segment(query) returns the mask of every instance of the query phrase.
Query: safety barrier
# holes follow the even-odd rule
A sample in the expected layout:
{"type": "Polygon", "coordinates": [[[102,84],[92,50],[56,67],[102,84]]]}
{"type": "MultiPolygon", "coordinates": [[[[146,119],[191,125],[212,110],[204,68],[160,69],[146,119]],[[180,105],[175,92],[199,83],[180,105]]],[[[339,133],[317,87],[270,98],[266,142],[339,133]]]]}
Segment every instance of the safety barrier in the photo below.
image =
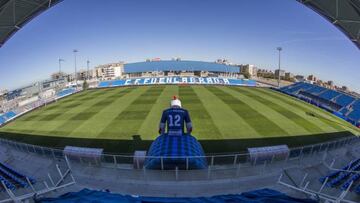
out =
{"type": "MultiPolygon", "coordinates": [[[[159,163],[164,163],[164,160],[177,158],[186,160],[186,164],[192,159],[196,159],[203,158],[207,160],[209,167],[227,165],[231,165],[235,166],[242,165],[266,165],[281,161],[298,160],[318,153],[343,147],[346,145],[356,143],[360,141],[359,137],[353,136],[332,141],[311,145],[301,147],[291,148],[287,157],[278,157],[274,155],[269,159],[264,161],[250,160],[248,153],[244,153],[219,155],[193,156],[166,157],[152,156],[142,156],[143,159],[159,159],[159,163]]],[[[90,158],[74,157],[70,160],[80,163],[111,167],[126,169],[141,168],[140,165],[139,156],[110,154],[102,154],[101,158],[92,159],[90,158]]],[[[40,146],[18,142],[1,138],[0,143],[21,151],[28,153],[33,153],[55,159],[58,158],[64,158],[64,153],[63,149],[59,149],[40,146]]]]}

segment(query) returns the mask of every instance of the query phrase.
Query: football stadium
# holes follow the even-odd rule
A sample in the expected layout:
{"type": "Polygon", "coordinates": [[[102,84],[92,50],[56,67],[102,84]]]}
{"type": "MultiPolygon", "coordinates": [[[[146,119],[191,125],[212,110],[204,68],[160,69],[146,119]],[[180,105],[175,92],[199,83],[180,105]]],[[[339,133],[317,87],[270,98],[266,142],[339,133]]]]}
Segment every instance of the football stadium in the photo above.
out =
{"type": "MultiPolygon", "coordinates": [[[[67,96],[23,115],[0,129],[2,134],[10,136],[25,142],[30,142],[34,144],[41,144],[59,147],[63,147],[70,144],[76,140],[80,145],[99,147],[99,140],[105,140],[103,148],[107,151],[126,153],[133,152],[125,146],[135,137],[143,142],[143,148],[147,150],[149,143],[158,136],[157,127],[163,110],[169,106],[169,100],[175,95],[180,98],[185,108],[189,110],[194,127],[193,133],[203,144],[209,153],[215,152],[220,153],[230,150],[234,152],[246,151],[246,147],[252,146],[262,146],[264,142],[294,146],[303,145],[307,143],[316,143],[333,139],[352,134],[358,134],[359,130],[355,126],[324,110],[269,88],[253,87],[255,81],[243,81],[235,79],[230,79],[229,85],[225,84],[222,78],[158,77],[160,78],[143,78],[135,85],[136,78],[131,80],[125,87],[116,86],[120,81],[100,82],[98,88],[91,89],[67,96]],[[117,140],[116,145],[108,150],[107,144],[117,140]],[[217,143],[221,141],[225,144],[218,148],[210,143],[217,143]],[[124,141],[124,148],[118,148],[120,141],[124,141]],[[230,144],[234,141],[238,142],[235,147],[230,144]],[[235,82],[241,83],[245,86],[240,87],[235,82]],[[181,84],[160,84],[165,82],[181,84]],[[196,82],[187,83],[191,78],[196,82]],[[197,80],[202,78],[204,82],[200,82],[197,80]],[[83,141],[85,139],[91,140],[91,142],[83,141]],[[218,85],[212,84],[218,81],[218,85]],[[49,143],[45,142],[49,138],[49,143]]],[[[160,62],[148,62],[156,65],[160,62]]]]}
{"type": "MultiPolygon", "coordinates": [[[[360,94],[309,77],[298,79],[290,73],[281,74],[280,55],[282,48],[278,47],[279,67],[275,72],[261,71],[252,65],[233,64],[224,59],[211,62],[204,60],[183,60],[178,57],[163,60],[158,57],[144,61],[111,63],[98,66],[91,70],[87,59],[87,70],[77,70],[78,50],[74,49],[75,72],[69,75],[61,71],[62,59],[58,60],[59,70],[48,79],[8,91],[0,92],[0,203],[11,202],[262,202],[340,202],[353,203],[360,201],[360,94]],[[272,73],[271,78],[265,76],[272,73]]],[[[54,0],[4,0],[0,6],[0,49],[24,26],[63,2],[54,0]]],[[[329,0],[297,1],[296,3],[319,14],[334,25],[349,38],[356,47],[360,48],[360,0],[333,1],[329,0]]]]}

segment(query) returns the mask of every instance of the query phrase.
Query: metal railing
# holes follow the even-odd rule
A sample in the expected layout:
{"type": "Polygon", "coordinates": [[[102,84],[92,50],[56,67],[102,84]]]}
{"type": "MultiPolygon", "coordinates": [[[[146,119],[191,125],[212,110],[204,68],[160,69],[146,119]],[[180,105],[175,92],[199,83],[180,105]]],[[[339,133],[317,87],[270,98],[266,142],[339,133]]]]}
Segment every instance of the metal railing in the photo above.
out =
{"type": "MultiPolygon", "coordinates": [[[[347,137],[332,141],[300,147],[290,148],[288,154],[285,158],[274,155],[270,158],[264,160],[250,159],[250,153],[238,153],[222,155],[196,156],[180,156],[176,157],[172,156],[171,157],[161,156],[142,156],[126,155],[106,154],[102,154],[100,158],[88,158],[92,156],[82,157],[68,157],[73,161],[82,164],[110,167],[125,169],[141,168],[141,160],[150,159],[159,159],[159,163],[161,163],[161,169],[165,169],[163,163],[168,159],[184,159],[186,164],[185,170],[189,169],[188,163],[193,159],[200,159],[198,158],[206,159],[209,167],[229,165],[236,167],[239,165],[259,165],[263,164],[268,165],[276,162],[283,161],[296,160],[326,151],[327,151],[343,147],[349,144],[353,144],[360,141],[359,137],[353,136],[355,137],[347,137]]],[[[27,153],[33,153],[42,156],[54,159],[66,157],[63,149],[58,149],[28,144],[0,138],[0,144],[6,145],[14,149],[27,153]]]]}
{"type": "MultiPolygon", "coordinates": [[[[47,194],[76,184],[76,182],[69,166],[69,163],[65,155],[64,163],[60,167],[59,162],[53,161],[52,169],[48,168],[46,171],[36,172],[36,177],[32,176],[35,181],[33,182],[26,176],[26,181],[28,184],[28,186],[22,187],[17,185],[16,189],[12,189],[7,187],[4,180],[0,181],[0,186],[3,188],[0,191],[0,203],[17,202],[27,202],[26,200],[32,199],[35,197],[39,197],[47,194]]],[[[27,159],[23,165],[30,164],[32,160],[27,159]]]]}

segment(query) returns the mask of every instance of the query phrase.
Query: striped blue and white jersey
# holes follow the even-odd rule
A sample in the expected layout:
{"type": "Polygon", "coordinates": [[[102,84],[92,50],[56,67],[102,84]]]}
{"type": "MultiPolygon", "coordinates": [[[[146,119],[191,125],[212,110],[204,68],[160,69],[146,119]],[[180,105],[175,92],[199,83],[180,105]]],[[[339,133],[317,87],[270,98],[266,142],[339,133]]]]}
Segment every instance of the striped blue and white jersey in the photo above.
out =
{"type": "Polygon", "coordinates": [[[187,110],[182,108],[174,107],[170,108],[163,111],[161,120],[160,125],[161,134],[165,134],[165,125],[167,128],[167,133],[170,135],[181,135],[185,133],[185,124],[186,126],[188,134],[192,127],[190,116],[187,110]]]}

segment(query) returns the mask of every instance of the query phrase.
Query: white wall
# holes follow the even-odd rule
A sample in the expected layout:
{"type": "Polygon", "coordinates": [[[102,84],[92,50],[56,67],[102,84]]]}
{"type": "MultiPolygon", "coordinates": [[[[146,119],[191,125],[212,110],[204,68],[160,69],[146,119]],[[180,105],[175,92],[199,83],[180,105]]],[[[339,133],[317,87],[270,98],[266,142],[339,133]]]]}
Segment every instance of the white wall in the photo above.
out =
{"type": "Polygon", "coordinates": [[[38,96],[33,96],[35,97],[32,97],[28,99],[21,101],[17,104],[19,104],[19,106],[23,106],[36,101],[39,99],[38,96]]]}

